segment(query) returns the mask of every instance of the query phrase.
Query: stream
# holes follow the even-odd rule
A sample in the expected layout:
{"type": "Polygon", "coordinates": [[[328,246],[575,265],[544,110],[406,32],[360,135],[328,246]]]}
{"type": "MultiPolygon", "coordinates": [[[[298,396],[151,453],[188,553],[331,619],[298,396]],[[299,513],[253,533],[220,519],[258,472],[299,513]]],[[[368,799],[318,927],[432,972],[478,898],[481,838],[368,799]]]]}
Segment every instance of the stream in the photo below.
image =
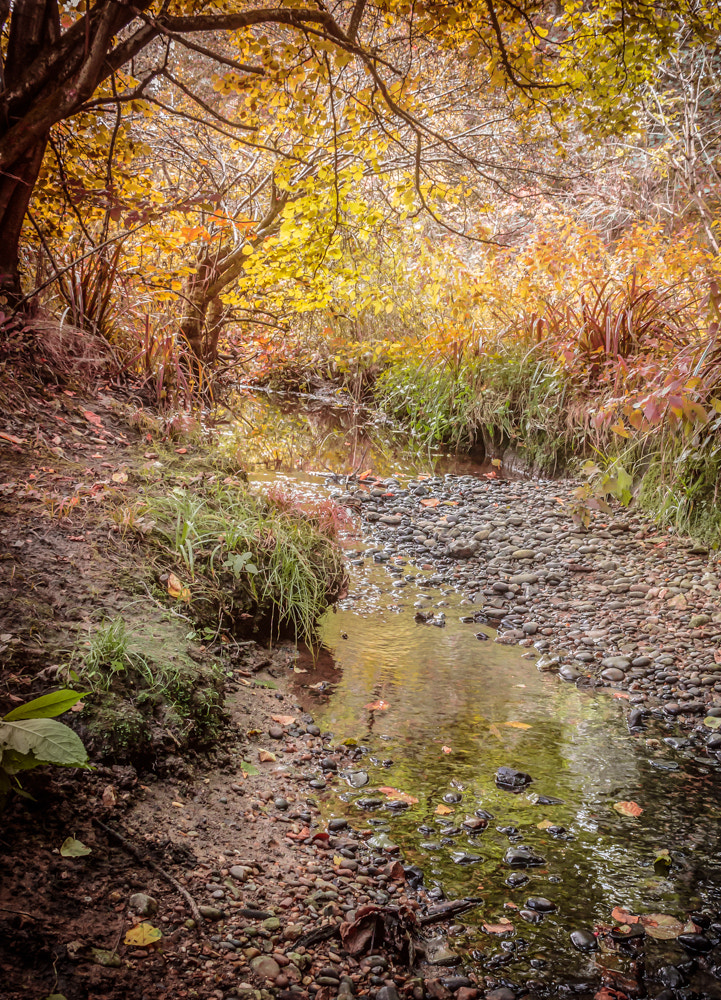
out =
{"type": "MultiPolygon", "coordinates": [[[[436,898],[478,897],[482,902],[461,917],[446,943],[445,964],[514,985],[535,986],[539,993],[558,986],[581,995],[605,983],[641,996],[640,962],[656,986],[721,997],[720,968],[694,945],[694,930],[715,921],[721,905],[721,767],[713,755],[701,753],[670,720],[652,719],[642,732],[629,732],[623,707],[610,691],[586,692],[536,668],[530,652],[494,643],[495,630],[469,621],[469,603],[426,564],[395,558],[393,575],[366,550],[373,544],[354,527],[344,540],[353,567],[349,594],[322,622],[320,649],[298,657],[293,691],[334,743],[356,746],[356,767],[343,772],[335,791],[321,790],[317,799],[327,818],[345,818],[355,829],[370,829],[379,856],[399,848],[405,865],[418,866],[427,892],[436,898]],[[495,775],[500,766],[527,773],[532,780],[515,793],[497,786],[495,775]],[[444,628],[415,620],[419,606],[445,616],[444,628]],[[635,916],[621,933],[610,913],[617,906],[635,916]],[[638,803],[643,811],[636,817],[614,808],[620,803],[638,803]],[[646,917],[644,936],[635,915],[646,917]]],[[[327,474],[371,469],[382,476],[451,473],[484,477],[489,467],[417,450],[382,426],[369,428],[347,411],[307,413],[293,404],[255,398],[250,403],[259,426],[258,453],[248,457],[252,480],[316,496],[335,489],[327,474]],[[262,453],[269,439],[284,441],[284,453],[262,453]]]]}

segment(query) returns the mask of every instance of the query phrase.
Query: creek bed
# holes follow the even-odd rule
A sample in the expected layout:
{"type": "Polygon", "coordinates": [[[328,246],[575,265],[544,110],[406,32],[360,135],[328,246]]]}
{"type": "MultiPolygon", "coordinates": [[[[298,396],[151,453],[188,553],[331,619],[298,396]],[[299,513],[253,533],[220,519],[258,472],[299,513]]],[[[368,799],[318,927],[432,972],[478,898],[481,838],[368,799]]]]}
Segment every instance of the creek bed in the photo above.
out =
{"type": "MultiPolygon", "coordinates": [[[[495,644],[493,629],[471,622],[472,606],[428,566],[398,558],[393,576],[366,551],[366,542],[351,532],[347,542],[353,566],[350,594],[323,621],[321,650],[300,658],[295,676],[296,692],[334,743],[355,742],[357,762],[335,787],[318,795],[327,818],[344,817],[355,829],[370,829],[379,857],[399,850],[405,863],[421,869],[426,891],[438,898],[479,897],[483,902],[459,919],[456,934],[446,943],[458,962],[452,975],[466,970],[517,990],[545,992],[560,987],[585,996],[606,984],[628,995],[658,994],[666,987],[721,998],[721,947],[706,956],[678,942],[679,923],[687,934],[710,923],[708,938],[713,944],[721,930],[721,769],[719,759],[669,721],[651,717],[642,731],[629,732],[623,707],[611,691],[589,692],[539,670],[520,648],[495,644]],[[643,938],[618,941],[614,907],[648,918],[643,938]],[[532,780],[515,793],[498,787],[494,776],[502,766],[527,774],[532,780]],[[416,621],[417,604],[433,609],[436,625],[416,621]]],[[[310,470],[328,467],[327,454],[320,448],[293,468],[280,462],[278,472],[257,472],[252,478],[316,495],[326,492],[326,479],[310,470]]],[[[463,474],[484,476],[489,470],[464,463],[463,474]]],[[[400,457],[398,468],[417,472],[417,462],[400,457]]],[[[384,451],[385,473],[395,467],[384,451]]],[[[375,455],[362,454],[371,466],[375,455]]]]}

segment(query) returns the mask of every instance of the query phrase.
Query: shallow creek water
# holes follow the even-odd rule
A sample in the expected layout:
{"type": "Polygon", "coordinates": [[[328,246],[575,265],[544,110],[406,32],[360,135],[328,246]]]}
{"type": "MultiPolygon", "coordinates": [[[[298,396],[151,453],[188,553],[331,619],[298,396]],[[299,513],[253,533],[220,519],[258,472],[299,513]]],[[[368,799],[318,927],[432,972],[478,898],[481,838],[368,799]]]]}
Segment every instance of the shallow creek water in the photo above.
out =
{"type": "MultiPolygon", "coordinates": [[[[586,693],[552,675],[540,673],[520,648],[493,644],[494,630],[463,622],[469,604],[430,571],[399,560],[404,575],[396,578],[364,552],[367,542],[352,532],[346,542],[354,562],[349,596],[322,622],[322,647],[316,659],[300,657],[295,678],[296,692],[334,743],[357,741],[358,764],[341,774],[340,792],[322,791],[318,797],[326,817],[345,817],[355,829],[371,829],[379,855],[397,844],[405,862],[422,868],[426,888],[439,898],[480,897],[482,902],[458,920],[458,933],[447,942],[466,968],[516,984],[537,982],[539,991],[564,982],[582,993],[604,981],[636,995],[637,959],[643,954],[654,994],[666,985],[661,966],[683,966],[681,977],[697,991],[721,998],[721,984],[693,959],[676,940],[645,939],[643,946],[604,943],[599,951],[584,954],[572,946],[570,933],[615,926],[610,913],[617,905],[635,914],[664,914],[686,921],[690,912],[721,910],[721,770],[688,745],[672,723],[650,722],[643,732],[630,733],[626,723],[627,706],[607,693],[586,693]],[[530,774],[533,782],[517,795],[496,787],[494,775],[504,765],[530,774]],[[414,621],[417,601],[446,614],[444,629],[414,621]],[[509,851],[522,845],[531,848],[539,863],[528,868],[509,864],[509,851]],[[636,818],[619,814],[614,803],[635,801],[644,811],[636,818]],[[488,826],[476,834],[463,825],[480,811],[488,826]],[[538,896],[555,905],[549,913],[532,910],[538,896]]],[[[276,461],[277,472],[257,470],[251,478],[317,494],[327,491],[326,477],[312,469],[327,469],[333,459],[317,444],[299,465],[276,461]]],[[[364,454],[364,464],[387,474],[394,465],[391,451],[376,455],[371,447],[364,454]]],[[[396,469],[413,472],[415,461],[401,454],[396,469]]]]}

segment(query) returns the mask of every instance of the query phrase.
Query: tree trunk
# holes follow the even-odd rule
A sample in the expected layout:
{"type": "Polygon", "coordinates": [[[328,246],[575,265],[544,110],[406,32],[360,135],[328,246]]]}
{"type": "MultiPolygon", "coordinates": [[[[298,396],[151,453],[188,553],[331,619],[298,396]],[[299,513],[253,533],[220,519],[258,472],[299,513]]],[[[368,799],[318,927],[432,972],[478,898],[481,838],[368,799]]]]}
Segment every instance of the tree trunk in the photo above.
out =
{"type": "Polygon", "coordinates": [[[223,306],[219,294],[215,293],[212,286],[217,279],[217,251],[212,255],[206,251],[198,262],[198,270],[188,281],[185,314],[181,322],[181,333],[186,340],[195,357],[201,362],[212,363],[217,359],[218,342],[222,327],[223,306]]]}
{"type": "Polygon", "coordinates": [[[15,164],[12,171],[0,176],[0,309],[7,305],[14,308],[22,301],[22,288],[19,263],[19,245],[24,220],[40,170],[45,149],[46,141],[41,141],[28,154],[15,164]]]}

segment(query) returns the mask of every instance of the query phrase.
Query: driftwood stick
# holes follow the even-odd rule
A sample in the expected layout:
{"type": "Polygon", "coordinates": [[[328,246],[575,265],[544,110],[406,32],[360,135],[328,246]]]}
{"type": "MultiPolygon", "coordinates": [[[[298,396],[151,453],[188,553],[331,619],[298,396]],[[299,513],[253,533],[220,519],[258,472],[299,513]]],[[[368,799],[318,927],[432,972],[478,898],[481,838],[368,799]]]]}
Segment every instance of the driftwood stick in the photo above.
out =
{"type": "Polygon", "coordinates": [[[483,901],[481,898],[469,898],[450,902],[420,917],[419,922],[422,927],[448,919],[477,906],[483,901]]]}
{"type": "Polygon", "coordinates": [[[140,863],[154,871],[167,881],[185,900],[195,921],[200,925],[204,924],[204,919],[194,899],[181,883],[172,875],[147,856],[142,854],[127,838],[111,827],[94,817],[93,822],[115,840],[140,863]]]}

